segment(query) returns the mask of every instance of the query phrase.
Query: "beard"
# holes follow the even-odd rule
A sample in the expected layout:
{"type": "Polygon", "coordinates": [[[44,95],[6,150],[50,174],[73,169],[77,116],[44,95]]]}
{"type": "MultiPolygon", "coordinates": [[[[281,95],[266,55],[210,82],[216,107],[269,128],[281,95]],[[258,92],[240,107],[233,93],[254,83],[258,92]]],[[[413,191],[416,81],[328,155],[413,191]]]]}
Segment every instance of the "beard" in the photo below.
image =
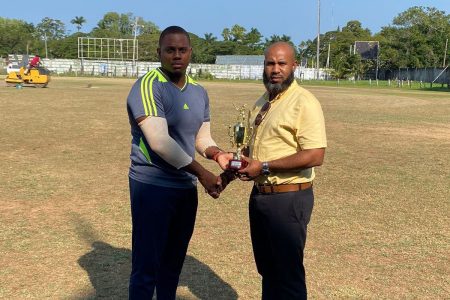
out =
{"type": "Polygon", "coordinates": [[[264,71],[263,72],[263,82],[265,87],[269,94],[270,99],[272,99],[278,95],[279,94],[285,91],[291,84],[294,80],[294,72],[291,72],[287,78],[283,81],[280,83],[271,83],[270,80],[264,71]]]}

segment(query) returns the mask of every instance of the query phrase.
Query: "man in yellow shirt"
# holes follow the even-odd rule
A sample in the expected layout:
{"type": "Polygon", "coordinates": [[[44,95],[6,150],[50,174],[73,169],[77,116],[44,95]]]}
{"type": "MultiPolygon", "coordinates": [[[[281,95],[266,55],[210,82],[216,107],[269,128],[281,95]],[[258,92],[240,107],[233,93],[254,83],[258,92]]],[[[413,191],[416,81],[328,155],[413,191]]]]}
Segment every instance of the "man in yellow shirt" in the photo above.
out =
{"type": "Polygon", "coordinates": [[[254,180],[255,184],[250,196],[249,209],[251,234],[254,256],[258,271],[262,277],[262,299],[307,299],[307,294],[303,261],[303,254],[306,240],[307,226],[313,209],[314,199],[312,184],[315,176],[314,167],[322,164],[327,144],[323,113],[319,102],[311,93],[300,87],[294,79],[294,72],[297,66],[294,48],[286,42],[278,42],[269,46],[265,52],[264,75],[265,94],[259,98],[251,112],[249,120],[254,132],[249,144],[249,157],[243,157],[249,164],[239,172],[242,180],[254,180]]]}

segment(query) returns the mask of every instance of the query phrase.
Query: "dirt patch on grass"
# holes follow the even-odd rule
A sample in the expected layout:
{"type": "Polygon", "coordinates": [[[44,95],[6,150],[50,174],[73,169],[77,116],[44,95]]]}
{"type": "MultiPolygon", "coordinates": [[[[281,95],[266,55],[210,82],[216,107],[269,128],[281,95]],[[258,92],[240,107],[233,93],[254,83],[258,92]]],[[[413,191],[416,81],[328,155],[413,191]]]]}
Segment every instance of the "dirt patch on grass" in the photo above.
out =
{"type": "MultiPolygon", "coordinates": [[[[2,231],[0,239],[0,299],[76,299],[97,298],[126,299],[130,262],[131,229],[127,175],[129,162],[130,137],[125,100],[134,80],[103,78],[54,78],[46,89],[24,88],[20,90],[0,86],[0,224],[2,231]]],[[[448,256],[450,245],[449,226],[450,196],[448,188],[450,153],[442,150],[449,141],[449,98],[442,93],[406,92],[389,90],[307,87],[320,99],[325,115],[329,145],[324,165],[317,169],[318,176],[315,185],[316,203],[311,223],[306,251],[307,276],[310,295],[314,299],[347,298],[412,298],[445,299],[450,289],[448,256]]],[[[196,226],[183,273],[178,295],[178,299],[260,299],[260,278],[254,265],[249,233],[247,204],[251,183],[233,182],[218,200],[212,200],[199,189],[200,201],[196,226]]],[[[229,149],[228,125],[235,123],[236,113],[233,104],[251,106],[264,90],[262,83],[202,82],[211,98],[212,131],[214,139],[225,149],[229,149]]],[[[209,169],[218,173],[218,166],[198,157],[209,169]]]]}
{"type": "Polygon", "coordinates": [[[437,125],[428,123],[421,126],[395,127],[389,127],[379,126],[375,128],[371,128],[370,130],[375,131],[381,134],[393,136],[402,136],[414,138],[431,139],[435,139],[440,141],[443,143],[450,143],[450,125],[446,124],[441,124],[437,125]]]}

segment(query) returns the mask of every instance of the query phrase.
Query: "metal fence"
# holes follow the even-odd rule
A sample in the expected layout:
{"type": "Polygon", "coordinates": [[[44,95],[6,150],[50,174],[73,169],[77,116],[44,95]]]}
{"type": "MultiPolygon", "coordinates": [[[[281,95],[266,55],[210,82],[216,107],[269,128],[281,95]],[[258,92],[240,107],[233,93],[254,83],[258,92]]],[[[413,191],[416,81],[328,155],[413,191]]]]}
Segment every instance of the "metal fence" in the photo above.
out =
{"type": "Polygon", "coordinates": [[[378,80],[395,80],[414,81],[426,83],[450,84],[450,68],[446,67],[447,68],[402,68],[394,70],[380,70],[378,76],[378,80]]]}

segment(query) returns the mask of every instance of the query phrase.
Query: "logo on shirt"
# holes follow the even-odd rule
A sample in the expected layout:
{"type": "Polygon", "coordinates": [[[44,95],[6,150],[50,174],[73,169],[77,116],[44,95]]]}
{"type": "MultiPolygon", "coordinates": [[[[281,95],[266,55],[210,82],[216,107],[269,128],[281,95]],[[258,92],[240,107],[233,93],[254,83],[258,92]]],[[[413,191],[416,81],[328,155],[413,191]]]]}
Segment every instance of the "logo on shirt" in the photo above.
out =
{"type": "Polygon", "coordinates": [[[186,102],[183,107],[184,110],[189,110],[189,107],[186,102]]]}

